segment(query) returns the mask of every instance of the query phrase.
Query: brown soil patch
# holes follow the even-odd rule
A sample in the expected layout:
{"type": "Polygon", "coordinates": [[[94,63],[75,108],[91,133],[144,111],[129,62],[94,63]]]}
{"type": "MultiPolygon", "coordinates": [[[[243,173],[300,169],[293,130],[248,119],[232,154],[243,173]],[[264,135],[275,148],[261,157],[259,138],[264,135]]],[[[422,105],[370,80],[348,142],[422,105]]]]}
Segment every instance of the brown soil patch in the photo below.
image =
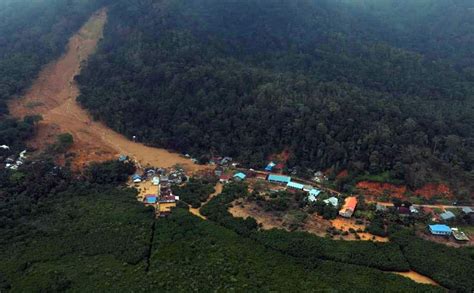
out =
{"type": "Polygon", "coordinates": [[[29,142],[30,146],[41,149],[53,142],[58,134],[66,132],[71,133],[74,138],[74,144],[71,150],[76,155],[73,161],[73,166],[78,169],[93,161],[103,161],[116,158],[120,154],[126,154],[142,165],[169,167],[178,164],[182,165],[187,171],[194,172],[208,167],[194,164],[178,154],[162,149],[149,147],[141,144],[132,142],[122,135],[115,132],[100,122],[93,121],[88,113],[77,104],[76,98],[80,92],[73,78],[80,72],[81,64],[86,61],[90,55],[94,53],[98,42],[102,37],[103,28],[107,18],[107,9],[102,9],[93,15],[77,34],[70,39],[66,52],[61,58],[45,67],[24,97],[10,102],[9,107],[11,114],[18,118],[22,118],[26,115],[42,114],[44,120],[39,123],[37,136],[29,142]]]}
{"type": "Polygon", "coordinates": [[[441,195],[445,198],[454,198],[454,196],[452,192],[448,186],[444,184],[427,184],[421,188],[414,191],[415,194],[421,196],[428,198],[432,198],[432,197],[441,195]]]}
{"type": "MultiPolygon", "coordinates": [[[[340,230],[349,232],[351,228],[357,231],[358,229],[362,230],[366,229],[364,225],[360,225],[355,223],[355,219],[352,218],[348,219],[339,217],[331,221],[332,226],[340,230]]],[[[373,235],[369,233],[363,232],[357,232],[357,234],[360,238],[360,240],[371,240],[379,242],[387,242],[389,241],[388,237],[382,237],[373,235]]],[[[358,240],[354,233],[350,233],[346,236],[344,236],[344,240],[358,240]]]]}
{"type": "MultiPolygon", "coordinates": [[[[243,218],[252,217],[266,230],[274,228],[283,229],[289,231],[288,224],[285,213],[277,212],[268,212],[254,202],[251,202],[239,199],[232,203],[232,207],[228,211],[235,217],[239,217],[243,218]]],[[[326,236],[328,228],[334,227],[343,231],[347,231],[351,228],[364,230],[364,225],[356,225],[354,219],[349,219],[339,218],[329,221],[316,214],[309,214],[304,223],[296,231],[303,231],[322,237],[326,236]]],[[[375,236],[368,233],[357,233],[362,239],[356,239],[354,234],[350,233],[346,236],[341,235],[334,238],[335,240],[339,239],[350,240],[371,240],[381,242],[387,242],[389,238],[375,236]]]]}
{"type": "Polygon", "coordinates": [[[403,198],[405,193],[407,190],[405,186],[397,186],[392,184],[367,181],[362,181],[358,183],[357,183],[356,187],[365,191],[367,194],[375,196],[380,196],[384,194],[388,194],[394,197],[401,198],[403,198]]]}
{"type": "MultiPolygon", "coordinates": [[[[400,186],[387,183],[383,183],[367,181],[362,181],[357,183],[356,187],[365,191],[369,195],[375,196],[377,197],[385,194],[402,199],[406,199],[406,192],[409,191],[407,187],[403,185],[400,186]]],[[[413,191],[413,194],[429,199],[435,196],[441,196],[445,198],[453,198],[454,196],[452,192],[446,184],[440,184],[430,183],[417,190],[413,191]]]]}
{"type": "Polygon", "coordinates": [[[243,202],[239,200],[233,202],[233,204],[229,211],[234,217],[239,217],[244,218],[251,217],[255,219],[262,227],[262,229],[269,230],[267,229],[277,228],[281,229],[288,230],[283,224],[283,217],[266,212],[262,210],[263,209],[253,202],[243,202]]]}

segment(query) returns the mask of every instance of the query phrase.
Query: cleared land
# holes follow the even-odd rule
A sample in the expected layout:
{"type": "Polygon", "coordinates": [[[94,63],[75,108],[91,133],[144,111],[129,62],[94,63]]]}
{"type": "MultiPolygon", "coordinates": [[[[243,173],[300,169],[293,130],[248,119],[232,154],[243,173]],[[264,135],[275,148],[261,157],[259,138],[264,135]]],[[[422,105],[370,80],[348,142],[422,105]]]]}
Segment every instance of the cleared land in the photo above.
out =
{"type": "Polygon", "coordinates": [[[103,34],[103,28],[107,20],[107,9],[101,9],[92,16],[76,35],[70,39],[66,53],[59,59],[46,66],[28,91],[22,98],[11,101],[9,108],[12,115],[18,118],[22,118],[27,115],[41,114],[44,120],[39,123],[37,136],[29,142],[32,147],[40,149],[53,142],[58,134],[66,132],[71,133],[74,138],[74,144],[70,152],[76,153],[72,164],[76,169],[80,169],[92,161],[103,161],[116,158],[120,154],[127,154],[142,166],[157,166],[166,168],[178,164],[182,166],[189,172],[195,172],[208,167],[194,164],[189,160],[176,153],[170,152],[164,149],[149,147],[142,144],[133,142],[122,135],[112,130],[102,123],[93,120],[87,112],[79,106],[76,101],[79,91],[73,77],[80,73],[81,65],[95,52],[97,45],[103,34]]]}

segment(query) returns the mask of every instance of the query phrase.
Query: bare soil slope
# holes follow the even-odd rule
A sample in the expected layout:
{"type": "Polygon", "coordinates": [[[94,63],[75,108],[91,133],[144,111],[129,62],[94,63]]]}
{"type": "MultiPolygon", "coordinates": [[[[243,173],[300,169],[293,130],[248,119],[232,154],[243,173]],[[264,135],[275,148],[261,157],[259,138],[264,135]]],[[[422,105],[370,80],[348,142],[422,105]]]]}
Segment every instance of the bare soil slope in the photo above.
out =
{"type": "Polygon", "coordinates": [[[164,149],[155,148],[132,142],[122,135],[112,130],[100,122],[93,121],[89,114],[77,104],[76,98],[79,94],[78,88],[74,81],[74,77],[80,73],[81,66],[95,51],[98,41],[102,38],[103,28],[107,19],[107,9],[101,9],[92,16],[76,35],[70,39],[66,52],[61,58],[45,67],[24,97],[14,100],[8,105],[12,115],[18,118],[22,118],[26,115],[42,114],[44,120],[39,125],[38,134],[30,143],[32,147],[42,149],[48,144],[54,141],[58,134],[66,132],[73,134],[75,144],[71,151],[76,154],[73,164],[77,169],[92,161],[102,161],[115,158],[120,154],[127,154],[143,166],[149,165],[153,166],[168,167],[179,164],[189,171],[194,172],[207,167],[195,165],[189,160],[175,153],[170,152],[164,149]]]}

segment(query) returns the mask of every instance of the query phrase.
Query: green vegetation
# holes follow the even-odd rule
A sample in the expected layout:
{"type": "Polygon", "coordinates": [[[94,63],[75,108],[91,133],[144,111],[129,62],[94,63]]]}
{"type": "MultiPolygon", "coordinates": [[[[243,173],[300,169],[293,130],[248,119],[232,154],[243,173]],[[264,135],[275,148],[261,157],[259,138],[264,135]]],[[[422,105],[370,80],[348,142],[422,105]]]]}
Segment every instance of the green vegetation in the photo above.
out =
{"type": "MultiPolygon", "coordinates": [[[[298,167],[300,174],[308,174],[307,170],[348,169],[353,176],[364,174],[381,174],[415,188],[439,178],[455,183],[456,189],[468,188],[473,181],[467,178],[474,165],[472,137],[473,131],[473,74],[468,70],[457,70],[448,59],[416,49],[426,46],[418,31],[412,31],[411,45],[401,47],[389,38],[395,22],[386,24],[369,10],[356,8],[341,1],[310,0],[258,1],[202,0],[195,1],[165,0],[158,5],[151,1],[130,2],[122,0],[111,6],[104,39],[96,56],[92,58],[78,79],[81,89],[80,102],[97,117],[116,130],[152,144],[167,147],[192,154],[196,157],[213,153],[229,155],[250,166],[262,167],[268,155],[288,150],[291,155],[286,167],[298,167]]],[[[472,27],[472,18],[467,18],[459,30],[472,27]]],[[[451,2],[446,0],[428,0],[426,6],[437,2],[451,2]]],[[[452,47],[452,54],[469,47],[452,47]]],[[[469,8],[467,1],[460,1],[459,7],[469,8]]],[[[410,7],[410,3],[397,1],[401,7],[410,7]]],[[[457,18],[452,15],[444,20],[457,18]]],[[[429,50],[436,50],[434,43],[429,50]]]]}
{"type": "Polygon", "coordinates": [[[34,131],[34,122],[29,118],[32,116],[26,116],[22,122],[18,120],[9,118],[3,119],[0,118],[0,145],[6,145],[11,149],[0,149],[0,158],[4,158],[9,156],[13,154],[18,156],[18,152],[25,150],[25,141],[33,135],[34,131]]]}
{"type": "Polygon", "coordinates": [[[421,239],[417,237],[409,230],[404,230],[392,236],[391,240],[395,241],[401,248],[412,269],[424,275],[428,276],[443,286],[458,292],[472,292],[474,288],[474,280],[472,277],[474,274],[474,255],[472,249],[458,248],[454,248],[421,239]]]}
{"type": "Polygon", "coordinates": [[[210,181],[192,178],[183,186],[174,186],[173,189],[174,194],[180,197],[180,199],[188,204],[190,204],[193,208],[197,208],[201,206],[201,203],[205,202],[211,194],[215,191],[214,186],[216,181],[210,181]]]}
{"type": "Polygon", "coordinates": [[[298,259],[264,247],[250,239],[242,238],[237,234],[212,222],[202,220],[193,216],[181,209],[175,209],[173,213],[169,218],[157,222],[150,272],[155,284],[169,291],[193,291],[197,290],[208,291],[222,290],[251,291],[302,292],[320,290],[350,291],[354,292],[371,290],[390,291],[396,292],[417,290],[426,291],[437,291],[435,287],[423,286],[395,276],[362,266],[357,266],[329,261],[317,260],[311,262],[302,262],[298,259]]]}
{"type": "Polygon", "coordinates": [[[85,172],[84,172],[88,181],[92,183],[103,184],[117,184],[125,182],[129,178],[127,177],[135,172],[135,168],[134,164],[130,162],[109,161],[102,163],[93,163],[86,168],[85,172]]]}
{"type": "MultiPolygon", "coordinates": [[[[135,200],[135,190],[104,184],[96,184],[97,178],[87,176],[83,179],[74,179],[67,170],[56,167],[51,162],[38,162],[23,167],[16,173],[0,169],[1,179],[0,194],[7,196],[0,198],[0,288],[5,292],[34,291],[188,291],[241,290],[286,291],[295,290],[306,292],[314,289],[356,291],[376,290],[414,292],[438,292],[439,288],[417,284],[404,278],[366,267],[315,259],[311,262],[304,262],[299,258],[276,251],[209,221],[204,221],[179,208],[175,209],[169,218],[154,220],[153,211],[135,200]],[[7,180],[20,171],[23,175],[23,181],[7,180]]],[[[106,183],[116,181],[118,170],[111,172],[118,163],[107,162],[103,166],[95,165],[89,169],[102,170],[101,174],[109,174],[110,178],[100,180],[106,183]]]]}

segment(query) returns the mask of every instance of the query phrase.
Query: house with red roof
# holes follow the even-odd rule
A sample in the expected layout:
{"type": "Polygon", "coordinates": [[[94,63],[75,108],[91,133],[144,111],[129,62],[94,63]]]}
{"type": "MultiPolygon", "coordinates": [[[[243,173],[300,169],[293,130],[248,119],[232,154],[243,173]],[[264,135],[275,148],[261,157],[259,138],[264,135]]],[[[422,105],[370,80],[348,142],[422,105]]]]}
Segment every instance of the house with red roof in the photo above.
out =
{"type": "Polygon", "coordinates": [[[347,197],[343,206],[339,212],[339,215],[343,217],[350,218],[353,214],[357,205],[357,201],[358,202],[356,197],[347,197]]]}
{"type": "Polygon", "coordinates": [[[220,182],[224,184],[229,183],[229,182],[232,177],[231,175],[226,174],[222,174],[219,179],[220,182]]]}

